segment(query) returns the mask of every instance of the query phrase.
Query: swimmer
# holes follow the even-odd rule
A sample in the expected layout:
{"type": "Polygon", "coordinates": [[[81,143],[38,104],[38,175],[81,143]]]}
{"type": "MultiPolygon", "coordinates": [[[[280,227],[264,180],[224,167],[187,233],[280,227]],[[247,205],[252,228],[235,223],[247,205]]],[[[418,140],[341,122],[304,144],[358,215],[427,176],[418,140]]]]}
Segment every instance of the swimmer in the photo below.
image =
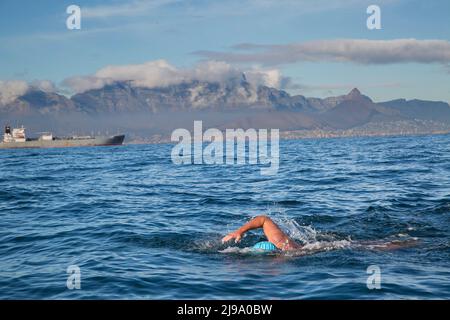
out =
{"type": "Polygon", "coordinates": [[[255,229],[262,228],[264,233],[268,240],[268,242],[261,242],[256,244],[255,248],[266,250],[277,249],[284,251],[301,249],[303,247],[297,243],[289,237],[279,228],[277,224],[272,221],[269,217],[264,215],[261,215],[254,218],[245,224],[237,230],[225,236],[222,240],[223,244],[224,243],[229,241],[234,238],[236,243],[240,241],[242,237],[247,231],[255,229]]]}
{"type": "MultiPolygon", "coordinates": [[[[303,246],[296,242],[284,233],[275,222],[267,216],[261,215],[254,218],[235,231],[230,233],[222,238],[222,243],[224,243],[234,239],[236,243],[240,241],[242,237],[247,231],[255,229],[262,228],[266,237],[267,237],[268,241],[258,242],[254,247],[255,249],[259,249],[267,251],[273,251],[278,249],[284,251],[300,250],[303,246]]],[[[387,242],[369,241],[365,241],[353,244],[357,247],[362,247],[367,249],[382,250],[393,250],[415,246],[417,243],[417,238],[413,238],[405,241],[391,241],[387,242]]]]}

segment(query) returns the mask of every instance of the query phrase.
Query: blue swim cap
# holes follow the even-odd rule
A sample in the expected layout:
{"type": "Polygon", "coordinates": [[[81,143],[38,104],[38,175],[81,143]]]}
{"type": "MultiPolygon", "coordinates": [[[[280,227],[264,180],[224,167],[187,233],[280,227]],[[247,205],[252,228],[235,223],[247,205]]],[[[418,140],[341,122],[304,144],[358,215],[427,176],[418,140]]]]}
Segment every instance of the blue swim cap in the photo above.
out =
{"type": "Polygon", "coordinates": [[[264,241],[256,243],[253,247],[255,249],[268,251],[272,251],[277,250],[276,246],[272,243],[268,241],[264,241]]]}

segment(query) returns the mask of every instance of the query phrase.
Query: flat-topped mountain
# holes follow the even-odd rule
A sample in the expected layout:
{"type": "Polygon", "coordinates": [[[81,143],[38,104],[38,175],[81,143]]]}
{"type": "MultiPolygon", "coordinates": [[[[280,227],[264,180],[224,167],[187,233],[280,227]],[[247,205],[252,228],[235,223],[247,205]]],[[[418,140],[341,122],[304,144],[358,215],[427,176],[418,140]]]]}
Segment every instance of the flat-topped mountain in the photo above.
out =
{"type": "MultiPolygon", "coordinates": [[[[217,126],[272,127],[284,130],[309,129],[348,129],[372,123],[407,120],[430,120],[450,124],[450,106],[444,102],[399,99],[380,103],[376,103],[355,88],[345,95],[323,98],[313,98],[300,95],[291,95],[286,91],[262,85],[256,86],[251,84],[243,77],[220,82],[191,81],[168,86],[151,88],[135,86],[132,82],[125,81],[108,84],[98,89],[89,90],[69,97],[53,92],[46,92],[36,89],[31,89],[8,104],[0,105],[0,114],[5,120],[38,117],[42,122],[45,117],[52,118],[52,123],[56,123],[58,118],[69,114],[87,117],[94,117],[101,123],[102,117],[114,116],[125,117],[136,115],[146,115],[150,126],[155,126],[150,123],[161,114],[170,114],[169,119],[175,119],[177,115],[196,114],[197,118],[207,114],[209,118],[215,113],[216,119],[212,122],[217,126]],[[228,116],[217,116],[222,113],[228,116]]],[[[154,120],[160,122],[155,127],[162,128],[164,124],[159,120],[154,120]]],[[[132,128],[132,124],[128,122],[127,127],[132,128]]]]}

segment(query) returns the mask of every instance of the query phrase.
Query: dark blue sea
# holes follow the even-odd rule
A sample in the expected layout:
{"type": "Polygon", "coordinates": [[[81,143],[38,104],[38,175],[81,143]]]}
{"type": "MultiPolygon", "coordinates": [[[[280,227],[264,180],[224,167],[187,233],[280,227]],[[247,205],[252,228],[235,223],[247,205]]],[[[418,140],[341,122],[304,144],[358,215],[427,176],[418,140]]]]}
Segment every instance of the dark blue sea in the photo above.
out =
{"type": "Polygon", "coordinates": [[[174,165],[170,159],[171,144],[51,149],[0,150],[0,299],[408,299],[450,299],[450,135],[428,136],[322,139],[280,141],[280,167],[277,175],[263,177],[256,165],[174,165]],[[268,215],[305,248],[297,252],[277,252],[265,254],[247,249],[264,237],[261,231],[251,232],[238,244],[222,245],[219,239],[259,213],[268,215]],[[67,268],[74,265],[79,268],[80,289],[69,289],[67,268]],[[379,289],[368,289],[368,266],[379,267],[379,289]]]}

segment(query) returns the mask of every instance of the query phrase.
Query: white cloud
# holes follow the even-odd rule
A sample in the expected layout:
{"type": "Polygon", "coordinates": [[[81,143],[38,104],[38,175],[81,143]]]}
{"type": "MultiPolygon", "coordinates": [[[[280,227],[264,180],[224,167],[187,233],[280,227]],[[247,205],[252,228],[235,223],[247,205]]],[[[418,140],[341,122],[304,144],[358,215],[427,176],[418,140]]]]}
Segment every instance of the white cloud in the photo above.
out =
{"type": "Polygon", "coordinates": [[[7,104],[12,102],[18,97],[26,93],[29,88],[29,86],[26,81],[17,80],[13,80],[1,81],[0,79],[0,104],[6,105],[7,104]]]}
{"type": "Polygon", "coordinates": [[[361,64],[385,64],[414,62],[419,63],[438,63],[445,64],[450,63],[450,42],[446,40],[427,40],[405,39],[383,40],[351,39],[339,39],[337,40],[323,40],[281,45],[269,45],[243,44],[233,47],[240,53],[232,52],[199,51],[195,54],[211,59],[217,59],[234,63],[258,63],[266,65],[276,65],[294,63],[304,61],[316,61],[349,62],[361,64]]]}
{"type": "Polygon", "coordinates": [[[65,79],[63,82],[63,85],[69,87],[74,91],[78,93],[86,91],[92,89],[98,89],[104,86],[113,82],[111,79],[104,79],[93,76],[76,76],[65,79]]]}
{"type": "Polygon", "coordinates": [[[35,80],[30,83],[22,80],[9,80],[1,81],[0,79],[0,104],[5,105],[12,102],[19,97],[25,94],[29,90],[40,90],[46,92],[56,92],[57,88],[55,87],[54,83],[48,80],[35,80]]]}
{"type": "Polygon", "coordinates": [[[32,88],[46,92],[55,92],[57,89],[52,81],[46,80],[34,80],[30,85],[32,88]]]}
{"type": "Polygon", "coordinates": [[[257,86],[262,85],[266,85],[266,86],[278,88],[284,78],[281,74],[280,70],[276,69],[269,69],[253,68],[245,71],[246,79],[252,84],[257,86]]]}
{"type": "Polygon", "coordinates": [[[162,87],[195,80],[211,82],[224,82],[230,79],[239,79],[244,72],[248,81],[255,86],[262,85],[266,85],[274,87],[278,87],[282,79],[280,70],[254,67],[243,70],[222,61],[207,61],[201,62],[190,68],[178,68],[170,64],[165,60],[155,60],[141,64],[114,66],[107,66],[99,70],[94,75],[72,77],[65,80],[63,83],[74,91],[80,93],[92,89],[97,89],[117,81],[131,81],[135,86],[151,88],[156,87],[162,87]]]}

